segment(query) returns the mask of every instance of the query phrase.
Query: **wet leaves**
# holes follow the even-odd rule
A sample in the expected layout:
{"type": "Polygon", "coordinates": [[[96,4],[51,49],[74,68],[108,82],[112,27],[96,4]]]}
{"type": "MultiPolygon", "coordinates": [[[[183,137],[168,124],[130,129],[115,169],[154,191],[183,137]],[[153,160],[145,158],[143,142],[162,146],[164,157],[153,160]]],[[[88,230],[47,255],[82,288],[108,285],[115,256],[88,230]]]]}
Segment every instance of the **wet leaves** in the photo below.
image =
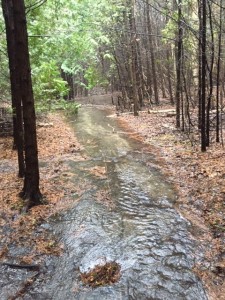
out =
{"type": "Polygon", "coordinates": [[[0,259],[4,257],[8,254],[8,248],[5,244],[0,250],[0,259]]]}
{"type": "Polygon", "coordinates": [[[89,172],[94,175],[101,178],[106,178],[106,175],[107,171],[105,167],[97,166],[94,167],[89,169],[89,172]]]}
{"type": "Polygon", "coordinates": [[[0,138],[0,237],[1,241],[4,246],[0,247],[0,259],[3,260],[10,258],[11,250],[17,247],[25,249],[24,253],[17,257],[17,261],[23,261],[32,262],[40,258],[40,255],[59,255],[63,250],[63,245],[57,244],[57,239],[46,230],[39,226],[43,223],[47,223],[48,218],[57,212],[67,209],[75,201],[71,193],[82,194],[82,186],[75,188],[69,179],[73,175],[69,173],[68,168],[63,162],[67,159],[71,159],[75,161],[86,159],[80,153],[82,147],[77,141],[71,128],[67,125],[62,116],[58,114],[45,116],[44,122],[52,125],[37,128],[38,138],[39,158],[41,162],[40,166],[40,175],[41,181],[40,185],[46,204],[32,208],[28,213],[23,213],[24,201],[19,198],[17,194],[21,191],[23,184],[23,179],[17,178],[17,158],[16,151],[12,150],[12,138],[0,138]]]}
{"type": "Polygon", "coordinates": [[[120,278],[121,274],[120,269],[121,271],[121,267],[117,262],[113,261],[114,262],[107,262],[106,264],[102,265],[97,265],[95,268],[88,272],[80,274],[81,281],[86,285],[91,286],[89,287],[95,288],[101,286],[110,285],[116,283],[120,278]]]}
{"type": "Polygon", "coordinates": [[[101,189],[96,192],[96,200],[97,202],[102,204],[108,208],[111,209],[115,208],[115,203],[112,198],[111,195],[110,190],[108,189],[101,189]]]}

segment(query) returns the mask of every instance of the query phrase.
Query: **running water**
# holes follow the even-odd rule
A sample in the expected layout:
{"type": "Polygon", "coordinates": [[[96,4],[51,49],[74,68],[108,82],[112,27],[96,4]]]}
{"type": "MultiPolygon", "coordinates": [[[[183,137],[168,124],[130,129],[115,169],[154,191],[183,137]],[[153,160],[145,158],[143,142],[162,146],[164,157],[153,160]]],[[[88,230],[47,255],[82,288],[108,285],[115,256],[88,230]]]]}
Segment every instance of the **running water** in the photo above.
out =
{"type": "Polygon", "coordinates": [[[23,299],[86,300],[145,300],[149,299],[156,300],[206,300],[207,296],[201,282],[192,271],[195,261],[196,243],[191,235],[191,224],[186,220],[175,210],[174,205],[176,195],[172,188],[156,168],[151,166],[155,163],[153,155],[144,150],[145,146],[124,134],[115,119],[106,117],[106,111],[85,107],[80,109],[78,115],[72,123],[79,141],[84,145],[85,152],[89,158],[85,161],[78,162],[68,159],[65,163],[75,175],[71,179],[75,185],[87,184],[89,187],[72,209],[54,219],[50,225],[65,246],[64,255],[48,260],[45,277],[36,281],[32,289],[23,299]],[[121,266],[121,278],[116,284],[92,289],[83,285],[80,281],[79,274],[92,268],[97,265],[110,261],[117,261],[121,266]],[[110,209],[105,205],[96,201],[99,190],[108,190],[113,205],[110,209]],[[106,169],[106,177],[98,177],[88,171],[95,167],[106,169]]]}

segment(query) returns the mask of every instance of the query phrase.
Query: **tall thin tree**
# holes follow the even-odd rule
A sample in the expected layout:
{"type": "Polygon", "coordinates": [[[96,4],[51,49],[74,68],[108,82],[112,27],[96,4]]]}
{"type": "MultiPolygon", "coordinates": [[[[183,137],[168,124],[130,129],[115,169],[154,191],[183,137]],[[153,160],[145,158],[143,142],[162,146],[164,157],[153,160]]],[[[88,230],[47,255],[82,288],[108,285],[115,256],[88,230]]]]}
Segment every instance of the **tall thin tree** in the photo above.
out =
{"type": "Polygon", "coordinates": [[[202,152],[205,152],[207,143],[206,138],[206,87],[206,66],[207,62],[206,51],[206,33],[207,13],[207,9],[206,4],[207,6],[206,0],[201,0],[202,8],[202,22],[201,35],[202,37],[200,43],[201,41],[201,73],[202,71],[201,80],[201,148],[202,152]]]}
{"type": "Polygon", "coordinates": [[[220,7],[219,20],[219,24],[218,43],[218,49],[217,68],[217,72],[216,77],[217,81],[216,92],[216,142],[219,142],[220,140],[219,131],[220,133],[220,125],[219,106],[219,96],[220,86],[221,78],[220,80],[221,62],[221,55],[222,49],[221,51],[222,39],[222,0],[220,0],[220,7]]]}
{"type": "Polygon", "coordinates": [[[182,7],[181,9],[182,4],[182,0],[179,0],[178,3],[178,36],[177,45],[176,50],[177,48],[176,55],[176,127],[179,128],[180,128],[181,124],[180,120],[181,114],[181,100],[182,84],[181,77],[182,57],[182,51],[183,37],[182,18],[182,7]]]}

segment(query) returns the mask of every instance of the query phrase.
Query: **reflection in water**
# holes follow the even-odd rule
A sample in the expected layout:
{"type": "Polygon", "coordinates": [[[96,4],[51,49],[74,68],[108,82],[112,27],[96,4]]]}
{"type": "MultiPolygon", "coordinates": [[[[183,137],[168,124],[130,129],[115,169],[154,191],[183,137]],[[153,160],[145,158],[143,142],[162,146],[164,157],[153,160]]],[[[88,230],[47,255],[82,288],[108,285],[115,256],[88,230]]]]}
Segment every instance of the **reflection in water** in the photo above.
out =
{"type": "Polygon", "coordinates": [[[142,300],[149,299],[202,300],[207,298],[201,283],[193,272],[195,244],[191,239],[189,229],[191,225],[177,213],[173,206],[176,196],[170,186],[159,172],[146,166],[154,159],[151,155],[143,152],[141,144],[129,139],[123,134],[119,134],[120,129],[115,120],[106,117],[104,112],[93,108],[82,108],[74,125],[79,140],[85,147],[85,151],[91,159],[84,162],[75,162],[71,159],[66,162],[74,173],[79,175],[79,179],[74,180],[74,184],[80,184],[87,179],[93,187],[84,194],[81,200],[74,208],[52,223],[55,232],[65,244],[65,254],[60,257],[49,262],[47,280],[38,282],[30,293],[31,299],[77,299],[120,300],[131,299],[142,300]],[[92,289],[82,286],[79,279],[79,269],[83,272],[100,263],[113,260],[119,262],[122,267],[122,275],[120,281],[114,285],[92,289]],[[97,189],[110,188],[110,194],[115,204],[115,209],[111,210],[95,201],[97,189]],[[107,167],[107,179],[99,178],[85,171],[96,166],[107,167]]]}

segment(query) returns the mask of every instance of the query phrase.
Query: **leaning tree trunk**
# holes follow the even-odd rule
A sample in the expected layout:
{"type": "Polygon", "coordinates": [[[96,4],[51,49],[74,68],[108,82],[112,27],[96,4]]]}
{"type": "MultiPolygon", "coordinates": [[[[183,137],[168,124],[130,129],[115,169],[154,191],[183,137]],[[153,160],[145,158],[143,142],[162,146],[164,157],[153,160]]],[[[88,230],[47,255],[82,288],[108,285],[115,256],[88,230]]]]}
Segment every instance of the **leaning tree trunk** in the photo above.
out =
{"type": "Polygon", "coordinates": [[[36,118],[35,113],[33,92],[32,87],[30,63],[29,57],[27,29],[24,0],[12,0],[13,6],[13,12],[15,28],[16,57],[18,69],[16,70],[20,77],[20,93],[23,106],[24,133],[25,143],[25,166],[26,164],[24,186],[21,195],[23,198],[28,200],[27,208],[41,204],[41,199],[42,197],[39,188],[39,176],[38,153],[37,147],[36,124],[36,118]]]}

